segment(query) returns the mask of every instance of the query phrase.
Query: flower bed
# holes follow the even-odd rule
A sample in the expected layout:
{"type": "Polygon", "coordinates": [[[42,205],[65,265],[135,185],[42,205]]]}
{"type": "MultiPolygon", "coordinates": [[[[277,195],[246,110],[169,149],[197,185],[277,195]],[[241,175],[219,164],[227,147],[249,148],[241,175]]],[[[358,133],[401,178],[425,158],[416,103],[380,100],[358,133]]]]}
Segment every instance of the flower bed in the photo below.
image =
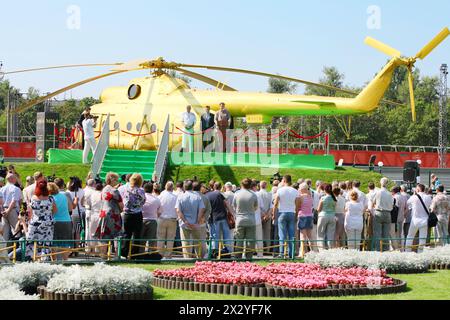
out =
{"type": "Polygon", "coordinates": [[[42,298],[53,300],[92,300],[151,299],[153,291],[151,285],[152,278],[150,273],[141,269],[128,268],[96,264],[92,267],[83,267],[77,266],[66,267],[40,263],[26,263],[15,265],[11,267],[5,267],[0,270],[0,300],[12,300],[39,299],[38,290],[42,298]]]}
{"type": "Polygon", "coordinates": [[[54,265],[39,263],[23,263],[5,267],[0,269],[0,300],[37,300],[39,299],[37,287],[41,285],[46,285],[50,278],[64,271],[64,267],[54,265]]]}
{"type": "Polygon", "coordinates": [[[233,262],[197,262],[194,267],[169,270],[154,270],[154,285],[166,288],[228,294],[240,294],[256,296],[307,296],[312,294],[319,296],[350,294],[367,294],[395,292],[399,292],[406,289],[406,283],[387,277],[385,271],[353,267],[354,268],[323,268],[317,264],[286,263],[272,264],[265,267],[247,262],[243,263],[233,262]]]}
{"type": "Polygon", "coordinates": [[[383,269],[390,273],[417,273],[426,272],[430,267],[437,268],[450,268],[450,245],[431,249],[427,247],[423,253],[405,252],[386,252],[362,251],[343,249],[338,249],[324,250],[320,252],[310,252],[306,254],[305,259],[306,263],[318,264],[323,267],[357,267],[379,269],[383,269]]]}
{"type": "Polygon", "coordinates": [[[142,269],[128,268],[113,266],[109,266],[102,264],[96,264],[92,267],[81,267],[77,265],[65,268],[64,272],[53,277],[49,280],[46,288],[47,296],[43,292],[45,299],[57,299],[57,294],[59,294],[60,300],[71,300],[83,295],[83,300],[97,300],[101,299],[108,300],[135,299],[151,299],[152,293],[152,289],[150,285],[152,277],[150,273],[142,269]]]}
{"type": "Polygon", "coordinates": [[[421,255],[428,261],[430,265],[430,269],[450,269],[450,245],[434,248],[425,248],[423,252],[419,255],[421,255]]]}

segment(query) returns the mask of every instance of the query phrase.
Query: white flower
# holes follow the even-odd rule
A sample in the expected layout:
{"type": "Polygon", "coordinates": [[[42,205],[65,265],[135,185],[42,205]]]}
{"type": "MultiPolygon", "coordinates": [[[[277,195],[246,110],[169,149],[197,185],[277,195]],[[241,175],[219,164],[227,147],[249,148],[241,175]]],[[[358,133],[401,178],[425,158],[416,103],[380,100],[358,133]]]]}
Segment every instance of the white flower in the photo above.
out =
{"type": "Polygon", "coordinates": [[[412,270],[416,271],[418,270],[425,271],[428,269],[430,262],[430,255],[419,254],[412,252],[399,252],[397,251],[391,252],[359,251],[354,249],[350,250],[340,248],[338,249],[333,249],[316,252],[310,252],[305,257],[305,263],[316,263],[324,267],[348,267],[357,266],[366,268],[381,269],[389,270],[391,272],[412,270]]]}
{"type": "Polygon", "coordinates": [[[4,279],[5,280],[10,281],[19,285],[20,289],[29,288],[35,288],[41,285],[46,285],[49,279],[54,275],[60,273],[64,271],[65,267],[58,265],[54,265],[42,263],[21,263],[13,266],[5,267],[1,269],[0,274],[0,281],[4,279]]]}
{"type": "Polygon", "coordinates": [[[110,266],[103,264],[96,264],[92,267],[83,267],[75,266],[67,268],[64,273],[59,274],[53,277],[48,283],[47,288],[56,292],[67,293],[105,294],[122,293],[144,293],[149,290],[152,277],[150,273],[141,269],[127,268],[115,266],[110,266]]]}

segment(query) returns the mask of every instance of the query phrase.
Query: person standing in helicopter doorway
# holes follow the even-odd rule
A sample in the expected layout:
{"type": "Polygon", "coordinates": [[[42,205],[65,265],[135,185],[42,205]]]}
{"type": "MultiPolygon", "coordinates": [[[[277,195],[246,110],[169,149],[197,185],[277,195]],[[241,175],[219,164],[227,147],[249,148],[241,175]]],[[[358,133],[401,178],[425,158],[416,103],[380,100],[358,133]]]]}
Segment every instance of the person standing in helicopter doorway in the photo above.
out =
{"type": "Polygon", "coordinates": [[[81,132],[82,138],[82,148],[84,148],[85,144],[84,137],[83,122],[90,113],[91,111],[91,107],[86,107],[82,114],[81,114],[79,119],[76,124],[76,128],[81,132]]]}
{"type": "Polygon", "coordinates": [[[225,107],[225,102],[224,104],[223,102],[219,104],[220,108],[221,109],[217,112],[215,116],[216,126],[218,130],[218,138],[219,144],[222,143],[222,152],[226,152],[227,148],[227,140],[226,133],[227,135],[227,130],[230,126],[231,120],[231,116],[229,112],[225,107]]]}
{"type": "Polygon", "coordinates": [[[184,127],[184,131],[182,137],[182,152],[186,151],[191,152],[195,151],[194,150],[194,127],[196,123],[196,118],[195,114],[191,111],[192,108],[189,104],[186,108],[186,112],[182,112],[181,119],[184,127]]]}
{"type": "Polygon", "coordinates": [[[94,152],[96,148],[96,143],[94,129],[96,125],[96,118],[89,114],[88,114],[82,123],[84,136],[83,160],[83,164],[88,164],[89,162],[88,158],[89,152],[90,151],[94,152]]]}

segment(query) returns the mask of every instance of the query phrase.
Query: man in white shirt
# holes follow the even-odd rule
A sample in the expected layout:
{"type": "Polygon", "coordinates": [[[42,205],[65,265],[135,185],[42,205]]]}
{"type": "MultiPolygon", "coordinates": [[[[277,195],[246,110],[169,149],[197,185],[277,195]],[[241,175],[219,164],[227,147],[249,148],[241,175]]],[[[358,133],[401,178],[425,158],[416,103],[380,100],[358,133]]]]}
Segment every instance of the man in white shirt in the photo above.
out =
{"type": "Polygon", "coordinates": [[[17,181],[16,176],[12,173],[8,173],[6,177],[7,184],[0,189],[1,198],[3,199],[2,205],[1,212],[3,227],[3,237],[5,241],[9,241],[16,225],[18,220],[18,214],[20,209],[20,205],[22,197],[22,193],[20,189],[15,185],[17,181]]]}
{"type": "Polygon", "coordinates": [[[383,241],[382,251],[388,251],[389,247],[391,224],[391,212],[393,208],[393,202],[394,202],[392,194],[387,189],[388,184],[389,182],[388,178],[385,177],[380,180],[381,188],[382,189],[378,190],[373,198],[373,203],[375,211],[374,218],[373,234],[374,242],[374,246],[375,250],[379,251],[381,247],[380,245],[380,241],[383,241]]]}
{"type": "Polygon", "coordinates": [[[262,221],[263,210],[262,209],[263,205],[261,196],[258,190],[257,189],[258,185],[256,181],[252,181],[252,191],[256,194],[258,202],[258,206],[256,210],[255,211],[255,241],[256,239],[255,245],[257,252],[257,256],[259,257],[263,257],[263,252],[264,242],[261,240],[264,240],[263,234],[262,221]]]}
{"type": "Polygon", "coordinates": [[[91,152],[94,153],[96,147],[96,143],[94,131],[96,124],[95,118],[91,115],[89,113],[83,121],[82,124],[84,136],[83,162],[83,164],[87,164],[89,163],[88,159],[89,151],[93,151],[91,152]]]}
{"type": "Polygon", "coordinates": [[[172,254],[172,250],[176,234],[177,226],[177,213],[175,208],[177,197],[174,193],[173,190],[174,185],[172,181],[166,182],[165,189],[158,197],[161,203],[161,209],[158,216],[158,223],[157,234],[158,242],[157,246],[159,249],[162,256],[166,258],[171,258],[172,254]]]}
{"type": "Polygon", "coordinates": [[[432,197],[424,193],[426,187],[422,184],[418,184],[415,191],[415,195],[411,196],[407,203],[408,207],[411,208],[411,221],[405,247],[405,251],[410,252],[412,249],[413,240],[418,230],[419,232],[419,245],[418,252],[422,252],[424,245],[425,247],[426,242],[428,227],[428,214],[432,201],[432,197]],[[419,200],[422,199],[422,202],[419,200]]]}
{"type": "Polygon", "coordinates": [[[261,199],[260,205],[262,224],[262,231],[264,243],[265,248],[271,245],[272,236],[271,238],[272,215],[271,213],[272,195],[271,193],[267,191],[267,181],[260,181],[260,190],[257,194],[258,198],[261,199]]]}
{"type": "Polygon", "coordinates": [[[182,150],[183,152],[187,150],[187,148],[189,152],[194,152],[194,135],[193,137],[194,131],[194,127],[196,123],[196,118],[195,114],[191,112],[192,107],[189,104],[186,108],[186,112],[183,112],[181,116],[181,120],[184,127],[184,131],[182,137],[182,150]]]}
{"type": "MultiPolygon", "coordinates": [[[[275,201],[272,214],[274,220],[276,211],[278,208],[278,223],[280,251],[280,256],[285,257],[285,251],[284,249],[286,241],[291,241],[295,239],[295,202],[298,195],[298,191],[292,187],[292,179],[290,175],[284,176],[282,181],[283,187],[278,188],[275,198],[275,201]]],[[[288,242],[288,251],[290,259],[294,257],[294,246],[292,242],[288,242]]]]}

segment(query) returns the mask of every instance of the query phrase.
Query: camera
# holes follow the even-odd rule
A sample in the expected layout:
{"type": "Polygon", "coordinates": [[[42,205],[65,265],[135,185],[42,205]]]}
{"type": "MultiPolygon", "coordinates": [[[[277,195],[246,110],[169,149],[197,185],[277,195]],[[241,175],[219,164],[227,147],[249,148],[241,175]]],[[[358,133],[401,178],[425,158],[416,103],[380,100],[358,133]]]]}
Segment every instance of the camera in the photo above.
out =
{"type": "Polygon", "coordinates": [[[71,184],[72,184],[74,190],[77,190],[82,188],[82,180],[81,182],[80,178],[76,177],[70,177],[69,179],[71,184]]]}
{"type": "Polygon", "coordinates": [[[271,186],[272,184],[273,186],[273,182],[276,180],[281,181],[282,177],[279,172],[276,172],[270,179],[271,186]]]}
{"type": "Polygon", "coordinates": [[[101,184],[103,183],[102,179],[101,179],[99,174],[98,173],[94,179],[96,186],[97,184],[101,184]]]}
{"type": "Polygon", "coordinates": [[[4,166],[1,166],[0,169],[0,177],[5,178],[6,178],[8,172],[8,168],[4,166]]]}
{"type": "Polygon", "coordinates": [[[51,183],[49,182],[52,182],[53,183],[57,177],[56,176],[54,173],[52,176],[47,176],[46,178],[47,182],[51,183]]]}

